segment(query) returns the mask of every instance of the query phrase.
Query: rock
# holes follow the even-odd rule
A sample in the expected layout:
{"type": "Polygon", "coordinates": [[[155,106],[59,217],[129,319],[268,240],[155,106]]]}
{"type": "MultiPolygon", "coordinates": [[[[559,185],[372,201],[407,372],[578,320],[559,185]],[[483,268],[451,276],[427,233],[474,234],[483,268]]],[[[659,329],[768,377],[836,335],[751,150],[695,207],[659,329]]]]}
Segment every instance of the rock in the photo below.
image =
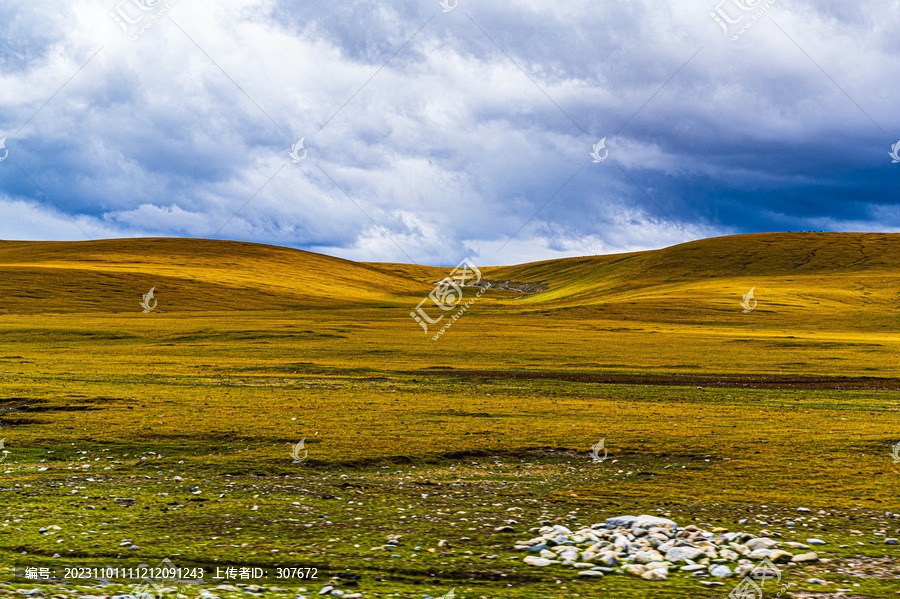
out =
{"type": "Polygon", "coordinates": [[[728,578],[732,576],[732,570],[726,566],[722,565],[718,565],[711,568],[709,572],[711,576],[719,578],[728,578]]]}
{"type": "Polygon", "coordinates": [[[667,574],[665,571],[657,569],[645,571],[641,576],[642,579],[653,581],[657,581],[666,580],[667,574]]]}
{"type": "Polygon", "coordinates": [[[128,548],[132,551],[136,551],[140,548],[136,545],[132,545],[128,548]]]}
{"type": "Polygon", "coordinates": [[[631,528],[635,527],[647,529],[654,526],[661,527],[671,526],[673,528],[677,528],[677,524],[674,521],[649,515],[643,515],[639,516],[620,516],[606,519],[606,524],[607,528],[631,528]]]}
{"type": "Polygon", "coordinates": [[[450,545],[449,541],[442,539],[438,541],[437,546],[442,548],[443,547],[450,547],[450,545]]]}
{"type": "Polygon", "coordinates": [[[778,546],[779,542],[773,540],[768,538],[762,537],[749,539],[744,545],[752,550],[761,549],[772,549],[778,546]]]}
{"type": "Polygon", "coordinates": [[[807,539],[806,542],[811,545],[824,545],[827,543],[823,540],[815,538],[810,538],[812,539],[807,539]]]}
{"type": "Polygon", "coordinates": [[[331,585],[326,585],[320,590],[319,594],[321,595],[325,595],[330,594],[334,587],[330,586],[331,585]]]}
{"type": "Polygon", "coordinates": [[[672,520],[649,515],[640,515],[632,525],[632,527],[636,526],[640,528],[648,529],[654,527],[667,528],[665,527],[677,528],[677,524],[672,520]]]}
{"type": "Polygon", "coordinates": [[[736,552],[728,549],[722,549],[719,553],[720,556],[725,559],[730,561],[734,561],[738,560],[739,556],[736,552]]]}
{"type": "Polygon", "coordinates": [[[601,565],[613,568],[617,567],[621,564],[619,560],[614,552],[608,551],[603,554],[598,561],[601,565]]]}
{"type": "Polygon", "coordinates": [[[797,508],[797,511],[803,513],[809,513],[810,511],[810,509],[804,507],[801,507],[797,508]]]}
{"type": "Polygon", "coordinates": [[[890,545],[898,545],[898,539],[894,538],[888,538],[886,539],[885,540],[885,544],[890,545]]]}
{"type": "Polygon", "coordinates": [[[774,550],[768,556],[769,560],[775,563],[781,563],[790,562],[794,555],[786,551],[780,550],[774,550]]]}
{"type": "Polygon", "coordinates": [[[176,475],[173,479],[174,482],[183,482],[183,478],[179,476],[176,475]]]}
{"type": "Polygon", "coordinates": [[[812,584],[826,585],[829,584],[828,582],[820,579],[815,578],[811,578],[806,581],[812,584]]]}
{"type": "Polygon", "coordinates": [[[229,585],[223,584],[216,587],[215,586],[215,590],[219,590],[233,592],[238,592],[241,590],[231,585],[229,585]]]}
{"type": "Polygon", "coordinates": [[[541,557],[531,556],[526,556],[523,560],[523,562],[529,565],[540,567],[544,567],[558,562],[557,560],[553,560],[541,557]]]}
{"type": "Polygon", "coordinates": [[[647,570],[646,566],[641,565],[633,564],[625,567],[624,570],[627,573],[634,576],[642,576],[647,570]]]}
{"type": "Polygon", "coordinates": [[[747,557],[753,560],[759,560],[767,557],[774,551],[769,549],[756,549],[750,553],[747,557]]]}
{"type": "Polygon", "coordinates": [[[599,578],[604,576],[603,572],[595,570],[582,570],[578,572],[578,576],[589,577],[595,577],[599,578]]]}
{"type": "Polygon", "coordinates": [[[798,554],[793,556],[791,560],[794,563],[798,563],[813,562],[818,561],[818,557],[816,553],[812,552],[808,552],[810,553],[798,554]]]}
{"type": "Polygon", "coordinates": [[[572,566],[577,569],[590,569],[594,567],[594,564],[590,563],[582,562],[576,562],[572,564],[572,566]]]}
{"type": "Polygon", "coordinates": [[[656,559],[656,556],[646,551],[637,551],[633,556],[634,561],[639,564],[646,564],[656,559]]]}
{"type": "Polygon", "coordinates": [[[707,566],[700,564],[690,563],[690,564],[680,567],[680,571],[691,572],[702,570],[706,570],[707,566]]]}
{"type": "Polygon", "coordinates": [[[548,550],[542,550],[539,554],[540,558],[551,559],[556,559],[557,555],[557,554],[552,551],[548,550]]]}
{"type": "Polygon", "coordinates": [[[698,548],[687,546],[681,546],[679,547],[673,547],[666,552],[665,559],[668,561],[677,563],[677,562],[689,560],[693,560],[705,554],[703,550],[698,548]]]}
{"type": "Polygon", "coordinates": [[[801,543],[795,542],[786,542],[785,545],[790,548],[795,549],[801,549],[805,550],[810,548],[809,546],[801,543]]]}
{"type": "Polygon", "coordinates": [[[495,534],[496,533],[511,533],[515,532],[515,529],[511,526],[501,526],[494,529],[495,534]]]}

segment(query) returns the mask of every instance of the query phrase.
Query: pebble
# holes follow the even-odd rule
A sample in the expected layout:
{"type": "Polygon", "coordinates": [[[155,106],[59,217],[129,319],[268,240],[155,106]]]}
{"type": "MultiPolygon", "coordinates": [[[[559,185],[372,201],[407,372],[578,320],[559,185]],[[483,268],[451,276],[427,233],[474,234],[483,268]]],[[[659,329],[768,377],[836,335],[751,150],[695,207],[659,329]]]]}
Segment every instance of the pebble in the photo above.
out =
{"type": "Polygon", "coordinates": [[[807,539],[806,542],[811,545],[825,545],[826,543],[825,541],[817,538],[810,538],[812,539],[807,539]]]}
{"type": "Polygon", "coordinates": [[[898,545],[898,539],[894,538],[888,538],[886,539],[885,540],[885,544],[890,545],[898,545]]]}

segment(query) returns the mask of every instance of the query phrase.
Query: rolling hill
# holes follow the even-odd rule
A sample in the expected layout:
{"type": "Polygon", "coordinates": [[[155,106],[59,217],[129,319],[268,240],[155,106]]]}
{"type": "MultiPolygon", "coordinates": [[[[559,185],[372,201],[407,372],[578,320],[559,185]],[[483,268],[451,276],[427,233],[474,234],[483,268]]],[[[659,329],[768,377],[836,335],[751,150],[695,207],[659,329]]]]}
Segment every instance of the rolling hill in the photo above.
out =
{"type": "MultiPolygon", "coordinates": [[[[769,315],[772,323],[783,317],[809,326],[883,328],[898,325],[894,310],[899,296],[894,289],[900,275],[900,234],[835,233],[765,233],[705,239],[663,249],[623,254],[552,260],[514,266],[481,268],[494,288],[478,301],[481,310],[509,313],[564,312],[572,317],[600,317],[658,322],[701,323],[717,320],[741,322],[740,299],[753,287],[759,304],[753,316],[769,315]]],[[[159,312],[391,307],[405,310],[416,305],[450,269],[406,264],[359,263],[282,247],[226,241],[169,238],[107,240],[83,242],[0,242],[0,314],[138,312],[141,295],[153,287],[160,302],[159,312]]]]}

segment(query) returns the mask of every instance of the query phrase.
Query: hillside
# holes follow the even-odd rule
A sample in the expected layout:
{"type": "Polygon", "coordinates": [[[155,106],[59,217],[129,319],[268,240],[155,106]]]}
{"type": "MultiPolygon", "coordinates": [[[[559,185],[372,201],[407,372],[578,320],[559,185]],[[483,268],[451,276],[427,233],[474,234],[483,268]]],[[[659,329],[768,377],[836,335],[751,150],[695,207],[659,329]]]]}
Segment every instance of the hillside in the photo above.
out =
{"type": "Polygon", "coordinates": [[[397,297],[428,293],[428,285],[386,273],[377,267],[289,248],[228,241],[163,238],[159,239],[127,239],[80,242],[0,242],[0,292],[4,298],[0,313],[139,311],[140,296],[153,286],[161,311],[196,311],[284,309],[311,306],[369,305],[397,301],[397,297]]]}
{"type": "MultiPolygon", "coordinates": [[[[752,286],[760,303],[757,314],[771,313],[809,323],[839,324],[853,318],[881,326],[893,325],[897,293],[893,290],[900,271],[900,235],[852,233],[767,233],[704,239],[655,251],[555,260],[505,267],[483,267],[484,278],[495,287],[478,302],[484,311],[523,312],[565,310],[572,316],[684,322],[742,318],[737,302],[752,286]]],[[[450,269],[415,265],[359,263],[282,247],[226,241],[187,239],[125,239],[82,242],[0,242],[0,293],[4,297],[0,313],[85,312],[138,312],[140,296],[153,286],[162,312],[357,307],[392,307],[404,310],[419,302],[450,269]]]]}

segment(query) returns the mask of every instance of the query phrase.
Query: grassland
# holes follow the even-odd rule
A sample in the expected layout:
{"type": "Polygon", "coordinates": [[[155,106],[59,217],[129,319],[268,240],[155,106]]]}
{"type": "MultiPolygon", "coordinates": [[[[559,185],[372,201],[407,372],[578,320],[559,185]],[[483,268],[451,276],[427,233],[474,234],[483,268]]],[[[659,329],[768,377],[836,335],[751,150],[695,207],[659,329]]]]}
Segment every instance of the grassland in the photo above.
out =
{"type": "MultiPolygon", "coordinates": [[[[711,589],[681,574],[659,583],[619,576],[579,581],[571,569],[524,567],[512,545],[541,522],[589,524],[623,513],[665,513],[677,521],[751,531],[772,530],[795,542],[814,536],[829,542],[817,552],[831,562],[787,569],[795,597],[852,587],[851,597],[889,597],[900,591],[900,549],[883,541],[900,533],[900,466],[891,459],[891,446],[900,440],[897,313],[900,237],[896,235],[799,233],[740,236],[707,240],[658,251],[482,269],[485,279],[508,289],[490,290],[436,342],[408,314],[450,269],[390,264],[360,264],[277,247],[218,241],[152,239],[65,243],[0,242],[0,434],[9,453],[0,467],[0,486],[6,514],[0,530],[0,564],[17,565],[175,561],[179,565],[318,566],[319,580],[259,583],[313,593],[332,578],[347,592],[406,597],[439,596],[456,587],[457,597],[725,597],[736,580],[711,589]],[[593,465],[587,451],[605,437],[610,460],[593,465]],[[137,302],[155,286],[158,309],[144,314],[137,302]],[[292,464],[290,448],[304,437],[309,458],[292,464]],[[759,304],[747,315],[738,302],[752,286],[759,304]],[[402,535],[397,551],[379,550],[389,535],[402,535]],[[509,519],[516,533],[495,533],[509,519]],[[814,510],[801,522],[796,508],[814,510]]],[[[9,586],[65,596],[60,585],[27,585],[5,572],[9,586]]],[[[114,590],[83,587],[81,594],[112,595],[114,590]]]]}

